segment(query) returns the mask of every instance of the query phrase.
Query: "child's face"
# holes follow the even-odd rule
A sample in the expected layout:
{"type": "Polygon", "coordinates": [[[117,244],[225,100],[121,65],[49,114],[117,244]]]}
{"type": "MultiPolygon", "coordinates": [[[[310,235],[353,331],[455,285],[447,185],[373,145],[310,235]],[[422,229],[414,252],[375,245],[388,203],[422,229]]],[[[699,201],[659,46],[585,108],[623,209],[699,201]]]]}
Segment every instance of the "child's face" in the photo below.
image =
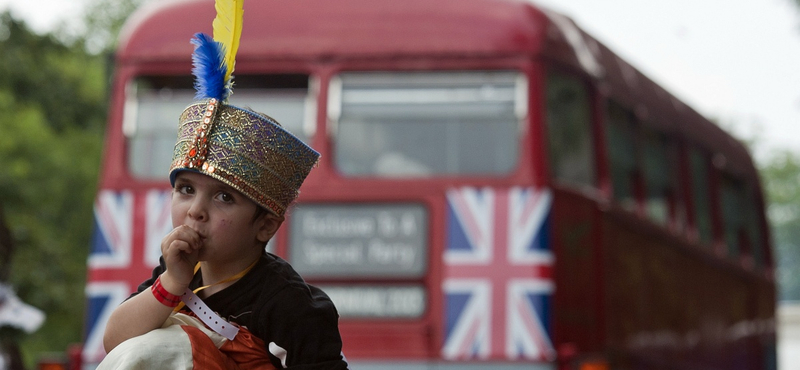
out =
{"type": "Polygon", "coordinates": [[[254,221],[253,217],[257,207],[254,202],[230,186],[206,175],[190,171],[181,171],[176,177],[171,204],[171,214],[174,228],[185,224],[198,233],[202,241],[199,260],[217,263],[236,262],[243,258],[249,258],[260,251],[281,223],[269,215],[265,215],[254,221]]]}

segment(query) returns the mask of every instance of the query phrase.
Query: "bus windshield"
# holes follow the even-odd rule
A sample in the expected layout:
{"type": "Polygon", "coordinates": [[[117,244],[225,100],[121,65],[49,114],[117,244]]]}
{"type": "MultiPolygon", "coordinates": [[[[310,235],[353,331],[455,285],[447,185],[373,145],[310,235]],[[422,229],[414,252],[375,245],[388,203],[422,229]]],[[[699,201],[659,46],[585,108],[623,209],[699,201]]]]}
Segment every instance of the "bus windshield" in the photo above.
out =
{"type": "Polygon", "coordinates": [[[343,73],[334,79],[330,86],[329,117],[335,126],[336,166],[343,175],[354,177],[425,177],[456,175],[507,175],[516,168],[519,149],[518,135],[520,124],[525,117],[526,85],[524,76],[515,72],[482,72],[383,72],[343,73]]]}

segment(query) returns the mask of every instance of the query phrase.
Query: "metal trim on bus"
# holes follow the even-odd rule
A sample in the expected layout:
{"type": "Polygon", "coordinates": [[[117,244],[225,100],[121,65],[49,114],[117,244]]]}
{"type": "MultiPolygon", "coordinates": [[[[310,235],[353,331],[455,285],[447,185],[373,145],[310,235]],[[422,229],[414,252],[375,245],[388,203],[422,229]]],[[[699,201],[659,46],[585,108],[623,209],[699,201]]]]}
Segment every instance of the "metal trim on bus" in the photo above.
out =
{"type": "Polygon", "coordinates": [[[309,78],[308,89],[304,105],[304,114],[302,128],[303,134],[308,138],[313,138],[316,132],[317,108],[317,103],[321,88],[320,90],[321,83],[319,77],[312,75],[309,78]]]}
{"type": "Polygon", "coordinates": [[[135,79],[131,79],[126,83],[125,90],[125,96],[123,109],[122,128],[123,134],[126,138],[130,138],[134,136],[137,130],[138,100],[136,94],[136,90],[137,88],[135,79]]]}
{"type": "Polygon", "coordinates": [[[514,111],[519,121],[519,131],[521,135],[526,131],[527,125],[527,120],[529,112],[529,87],[528,78],[523,72],[519,72],[515,80],[515,88],[514,111]]]}
{"type": "Polygon", "coordinates": [[[337,132],[338,122],[341,116],[342,106],[342,80],[338,75],[331,77],[328,86],[328,95],[327,112],[328,128],[327,132],[330,137],[335,137],[337,132]]]}

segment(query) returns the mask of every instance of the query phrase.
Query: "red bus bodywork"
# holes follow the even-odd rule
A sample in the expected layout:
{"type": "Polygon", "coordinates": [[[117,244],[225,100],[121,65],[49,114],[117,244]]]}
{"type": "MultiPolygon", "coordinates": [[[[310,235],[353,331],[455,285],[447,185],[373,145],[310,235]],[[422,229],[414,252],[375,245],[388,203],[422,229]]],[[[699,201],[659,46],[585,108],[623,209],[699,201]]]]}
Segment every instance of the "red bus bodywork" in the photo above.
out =
{"type": "MultiPolygon", "coordinates": [[[[774,319],[775,287],[767,232],[761,233],[766,263],[754,268],[742,258],[726,258],[719,216],[714,217],[715,238],[710,252],[691,234],[692,216],[686,232],[654,224],[640,212],[625,209],[614,202],[602,124],[605,98],[629,107],[657,130],[700,146],[713,156],[716,168],[749,180],[759,189],[756,171],[747,150],[733,138],[650,80],[564,17],[521,0],[430,0],[378,1],[262,0],[246,2],[244,27],[236,66],[236,74],[307,74],[319,80],[315,134],[309,144],[322,153],[322,159],[303,185],[298,204],[420,203],[427,212],[427,267],[418,282],[425,288],[425,312],[416,319],[344,319],[339,323],[346,357],[355,365],[380,367],[399,362],[419,369],[444,363],[459,367],[524,366],[567,367],[594,362],[615,368],[730,368],[769,369],[775,350],[774,319]],[[335,165],[334,131],[327,115],[331,80],[342,71],[468,71],[472,70],[511,70],[521,72],[528,80],[528,116],[519,137],[519,155],[514,170],[503,176],[449,176],[404,179],[344,176],[335,165]],[[509,189],[522,186],[552,191],[548,231],[553,262],[543,274],[555,284],[546,324],[554,356],[532,359],[508,357],[495,347],[486,355],[443,360],[442,349],[446,334],[443,255],[448,241],[448,191],[454,188],[509,189]],[[548,72],[555,70],[575,76],[591,87],[597,177],[595,186],[574,186],[551,178],[547,152],[544,87],[548,72]]],[[[113,197],[118,208],[97,206],[98,224],[117,217],[124,230],[92,247],[94,253],[101,249],[128,252],[127,262],[89,265],[89,308],[84,359],[91,364],[103,357],[96,338],[102,335],[104,313],[127,294],[100,294],[112,288],[131,292],[152,270],[145,260],[146,229],[151,222],[146,203],[169,188],[166,175],[159,181],[138,179],[129,172],[123,121],[126,83],[141,75],[189,75],[191,67],[191,38],[196,31],[210,34],[214,11],[213,0],[166,2],[141,9],[126,24],[118,49],[100,189],[113,197]],[[123,208],[129,210],[126,217],[114,216],[123,208]]],[[[275,252],[291,261],[291,213],[279,234],[275,252]]],[[[358,284],[358,279],[310,277],[312,283],[358,284]]],[[[766,231],[762,197],[758,196],[760,227],[766,231]]],[[[398,282],[390,278],[374,278],[372,283],[392,285],[398,282]]]]}

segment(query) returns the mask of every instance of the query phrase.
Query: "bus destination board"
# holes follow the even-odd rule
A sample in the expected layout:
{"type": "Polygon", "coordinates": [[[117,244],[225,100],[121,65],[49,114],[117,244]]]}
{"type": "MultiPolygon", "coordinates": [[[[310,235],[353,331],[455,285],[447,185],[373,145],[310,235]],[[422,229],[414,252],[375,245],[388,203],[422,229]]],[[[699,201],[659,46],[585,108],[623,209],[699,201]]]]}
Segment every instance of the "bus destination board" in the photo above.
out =
{"type": "Polygon", "coordinates": [[[424,275],[427,259],[427,215],[424,207],[418,204],[368,204],[323,205],[301,204],[292,212],[289,245],[289,256],[292,264],[302,276],[347,277],[363,278],[386,277],[416,278],[424,275]]]}

